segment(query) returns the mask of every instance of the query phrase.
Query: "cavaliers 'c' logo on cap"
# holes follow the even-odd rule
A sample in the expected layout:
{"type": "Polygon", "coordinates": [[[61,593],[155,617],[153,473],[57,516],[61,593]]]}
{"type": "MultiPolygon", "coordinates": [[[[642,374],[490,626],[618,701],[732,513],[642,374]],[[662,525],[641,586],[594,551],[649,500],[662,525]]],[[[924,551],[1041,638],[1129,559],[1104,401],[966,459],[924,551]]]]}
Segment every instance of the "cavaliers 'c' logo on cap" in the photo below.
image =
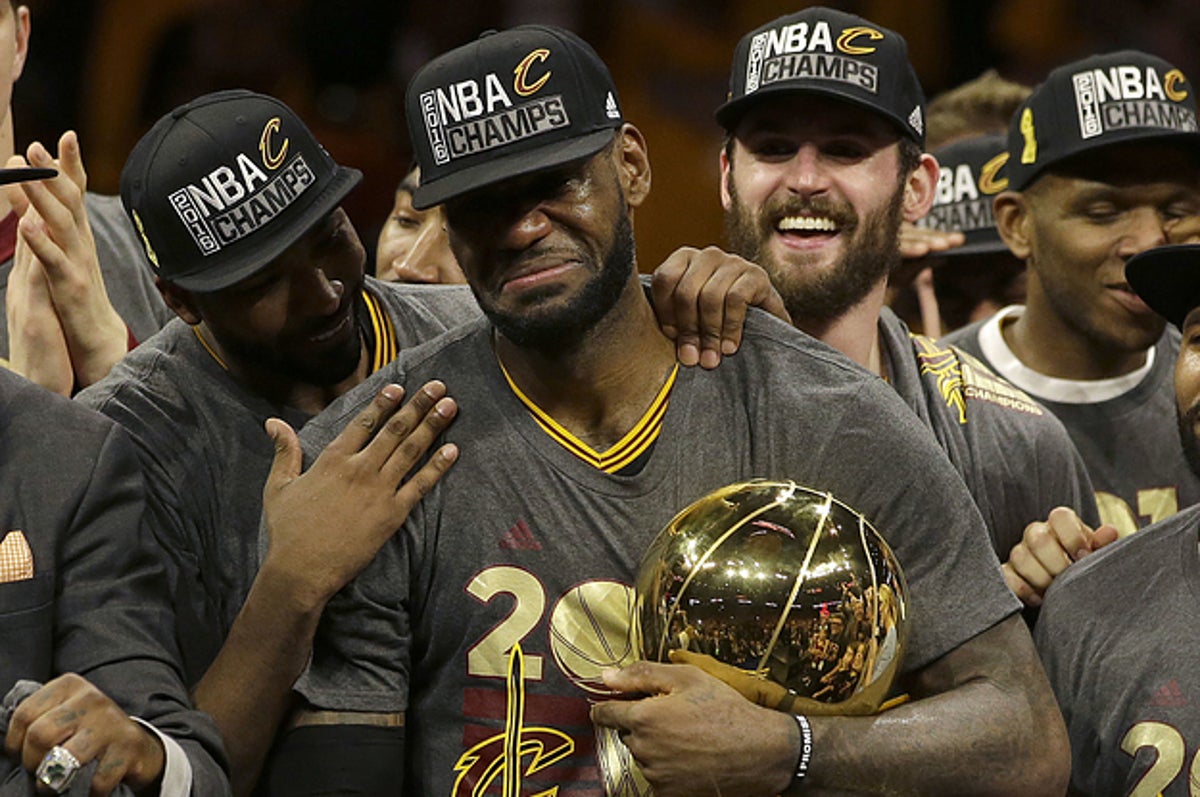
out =
{"type": "Polygon", "coordinates": [[[274,134],[279,132],[281,125],[281,120],[278,116],[268,121],[264,127],[259,144],[259,149],[265,166],[271,170],[277,169],[285,160],[287,153],[290,139],[284,138],[283,142],[277,151],[273,151],[272,140],[274,134]]]}
{"type": "Polygon", "coordinates": [[[1186,83],[1186,76],[1178,69],[1173,69],[1164,76],[1164,90],[1167,97],[1171,100],[1177,102],[1184,100],[1188,95],[1187,89],[1180,89],[1180,84],[1186,83]]]}
{"type": "Polygon", "coordinates": [[[993,195],[1005,190],[1008,186],[1009,181],[1006,177],[1002,178],[997,177],[999,171],[1008,162],[1009,154],[1007,151],[998,154],[982,166],[978,183],[980,191],[988,195],[993,195]]]}
{"type": "Polygon", "coordinates": [[[550,50],[543,48],[532,50],[514,69],[514,91],[521,96],[529,96],[535,93],[545,85],[552,73],[547,71],[531,83],[528,81],[530,68],[537,62],[543,62],[550,56],[550,50]]]}
{"type": "Polygon", "coordinates": [[[881,31],[865,26],[857,26],[844,29],[838,38],[836,45],[838,50],[850,55],[863,55],[876,52],[876,48],[852,43],[857,39],[865,36],[867,40],[874,41],[882,40],[885,36],[881,31]]]}

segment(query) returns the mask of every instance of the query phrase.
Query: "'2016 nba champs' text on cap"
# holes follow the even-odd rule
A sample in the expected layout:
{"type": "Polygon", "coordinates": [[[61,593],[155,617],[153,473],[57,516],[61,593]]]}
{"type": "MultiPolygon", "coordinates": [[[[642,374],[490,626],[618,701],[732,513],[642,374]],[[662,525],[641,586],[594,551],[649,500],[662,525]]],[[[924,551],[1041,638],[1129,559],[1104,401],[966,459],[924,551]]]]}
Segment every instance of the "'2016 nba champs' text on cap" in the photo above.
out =
{"type": "Polygon", "coordinates": [[[336,208],[361,179],[360,171],[338,166],[291,109],[275,98],[242,89],[207,94],[178,108],[161,118],[133,149],[123,169],[120,186],[122,202],[140,236],[155,275],[190,290],[203,292],[223,289],[261,270],[336,208]]]}
{"type": "Polygon", "coordinates": [[[717,121],[731,133],[747,109],[760,100],[783,93],[806,92],[834,97],[875,111],[895,123],[905,135],[923,147],[925,135],[924,116],[924,94],[908,56],[907,42],[897,33],[854,15],[823,7],[814,7],[773,20],[743,36],[735,50],[727,100],[716,112],[717,121]]]}
{"type": "Polygon", "coordinates": [[[1009,251],[997,231],[993,210],[993,198],[1008,187],[1005,168],[1008,157],[1005,134],[995,133],[962,139],[941,147],[932,153],[939,163],[939,177],[935,190],[934,203],[928,214],[916,222],[916,226],[943,231],[964,233],[964,245],[936,253],[936,257],[955,257],[1009,251]]]}
{"type": "Polygon", "coordinates": [[[575,34],[550,26],[529,25],[482,35],[479,39],[435,58],[417,71],[406,92],[406,114],[410,136],[421,172],[421,182],[413,196],[414,207],[424,209],[490,184],[591,156],[608,144],[624,121],[611,75],[593,49],[575,34]]]}
{"type": "Polygon", "coordinates": [[[1048,167],[1093,149],[1123,142],[1165,140],[1200,145],[1200,129],[1197,122],[1197,103],[1192,84],[1182,72],[1164,60],[1145,53],[1129,50],[1093,56],[1054,69],[1015,112],[1008,134],[1009,163],[1008,174],[1012,190],[1023,190],[1048,167]]]}

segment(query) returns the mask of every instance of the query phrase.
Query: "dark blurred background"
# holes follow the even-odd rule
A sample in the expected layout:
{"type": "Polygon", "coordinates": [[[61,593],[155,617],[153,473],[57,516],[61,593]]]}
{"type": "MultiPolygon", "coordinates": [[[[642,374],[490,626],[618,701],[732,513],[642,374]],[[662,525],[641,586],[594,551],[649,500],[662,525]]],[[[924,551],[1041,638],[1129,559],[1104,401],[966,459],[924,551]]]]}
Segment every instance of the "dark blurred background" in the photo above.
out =
{"type": "MultiPolygon", "coordinates": [[[[245,87],[280,96],[301,114],[338,161],[362,169],[366,179],[346,204],[370,251],[391,206],[392,194],[410,159],[402,108],[403,89],[411,73],[430,56],[473,39],[480,31],[534,21],[551,22],[573,29],[594,45],[614,73],[627,117],[647,134],[654,170],[654,192],[636,219],[641,265],[649,270],[678,245],[719,243],[722,234],[716,170],[721,135],[710,114],[723,99],[731,54],[739,35],[764,22],[812,4],[763,0],[337,0],[31,0],[33,30],[30,58],[16,91],[14,110],[18,150],[36,138],[51,144],[65,128],[79,131],[92,189],[115,194],[123,159],[139,136],[162,114],[194,96],[220,88],[245,87]]],[[[929,97],[994,67],[1009,79],[1035,84],[1055,65],[1098,51],[1129,47],[1150,51],[1171,61],[1193,79],[1200,71],[1200,0],[867,0],[831,4],[903,33],[929,97]]]]}

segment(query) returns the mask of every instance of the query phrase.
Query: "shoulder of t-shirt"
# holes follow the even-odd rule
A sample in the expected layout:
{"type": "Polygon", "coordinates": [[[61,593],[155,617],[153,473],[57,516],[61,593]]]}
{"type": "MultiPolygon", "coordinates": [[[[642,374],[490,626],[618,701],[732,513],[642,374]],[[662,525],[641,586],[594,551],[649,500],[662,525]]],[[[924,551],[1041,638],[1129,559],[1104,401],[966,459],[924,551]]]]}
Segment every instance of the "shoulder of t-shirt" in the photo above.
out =
{"type": "Polygon", "coordinates": [[[745,353],[752,354],[761,352],[771,356],[794,358],[838,371],[864,381],[877,378],[836,349],[762,310],[752,307],[748,311],[743,332],[743,342],[739,352],[731,358],[734,362],[745,353]]]}
{"type": "Polygon", "coordinates": [[[490,325],[486,318],[480,316],[474,320],[460,325],[425,342],[402,350],[396,359],[338,398],[305,425],[299,434],[306,454],[322,450],[351,419],[367,405],[384,385],[394,383],[404,386],[409,392],[420,387],[419,380],[441,379],[445,381],[461,368],[460,359],[476,335],[487,335],[490,325]]]}
{"type": "Polygon", "coordinates": [[[980,357],[979,338],[979,331],[988,320],[984,319],[970,324],[947,334],[938,339],[939,344],[950,345],[971,353],[976,357],[980,357]]]}
{"type": "MultiPolygon", "coordinates": [[[[447,330],[476,319],[482,314],[469,287],[465,285],[433,285],[387,282],[367,275],[364,286],[385,304],[394,320],[405,326],[410,313],[422,314],[421,324],[412,325],[418,328],[427,327],[430,320],[447,330]]],[[[418,340],[410,341],[400,340],[401,346],[422,342],[418,340]]]]}
{"type": "Polygon", "coordinates": [[[111,370],[104,378],[81,391],[75,397],[76,401],[103,412],[113,403],[155,403],[160,398],[169,396],[173,399],[186,395],[204,396],[204,386],[196,383],[194,368],[186,368],[187,378],[181,380],[182,350],[194,333],[182,319],[175,318],[159,331],[127,354],[111,370]]]}
{"type": "Polygon", "coordinates": [[[1146,563],[1149,559],[1151,571],[1159,570],[1158,562],[1177,560],[1178,552],[1171,549],[1178,544],[1179,534],[1195,534],[1200,518],[1200,504],[1187,508],[1164,520],[1141,529],[1106,546],[1067,568],[1055,581],[1047,592],[1043,614],[1061,604],[1081,606],[1083,611],[1090,606],[1113,599],[1123,599],[1124,592],[1112,589],[1114,584],[1129,583],[1130,579],[1145,580],[1146,563]]]}
{"type": "Polygon", "coordinates": [[[1157,344],[1156,358],[1160,358],[1168,364],[1173,370],[1177,354],[1181,348],[1182,336],[1181,331],[1171,323],[1167,325],[1157,344]]]}

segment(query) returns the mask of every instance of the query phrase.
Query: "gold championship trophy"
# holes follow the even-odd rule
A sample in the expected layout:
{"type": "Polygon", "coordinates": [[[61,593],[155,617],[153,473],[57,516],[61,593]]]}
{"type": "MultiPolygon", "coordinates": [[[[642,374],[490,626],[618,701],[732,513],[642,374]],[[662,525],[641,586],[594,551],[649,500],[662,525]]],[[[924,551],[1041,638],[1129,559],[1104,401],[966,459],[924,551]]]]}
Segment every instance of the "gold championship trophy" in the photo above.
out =
{"type": "MultiPolygon", "coordinates": [[[[862,715],[876,713],[885,702],[900,667],[907,629],[907,588],[898,561],[884,539],[861,514],[829,494],[793,483],[756,480],[723,487],[685,508],[657,536],[643,559],[636,587],[634,628],[643,659],[693,664],[722,679],[757,704],[789,712],[819,715],[862,715]]],[[[612,750],[614,739],[600,745],[606,765],[621,765],[629,752],[612,750]]]]}

